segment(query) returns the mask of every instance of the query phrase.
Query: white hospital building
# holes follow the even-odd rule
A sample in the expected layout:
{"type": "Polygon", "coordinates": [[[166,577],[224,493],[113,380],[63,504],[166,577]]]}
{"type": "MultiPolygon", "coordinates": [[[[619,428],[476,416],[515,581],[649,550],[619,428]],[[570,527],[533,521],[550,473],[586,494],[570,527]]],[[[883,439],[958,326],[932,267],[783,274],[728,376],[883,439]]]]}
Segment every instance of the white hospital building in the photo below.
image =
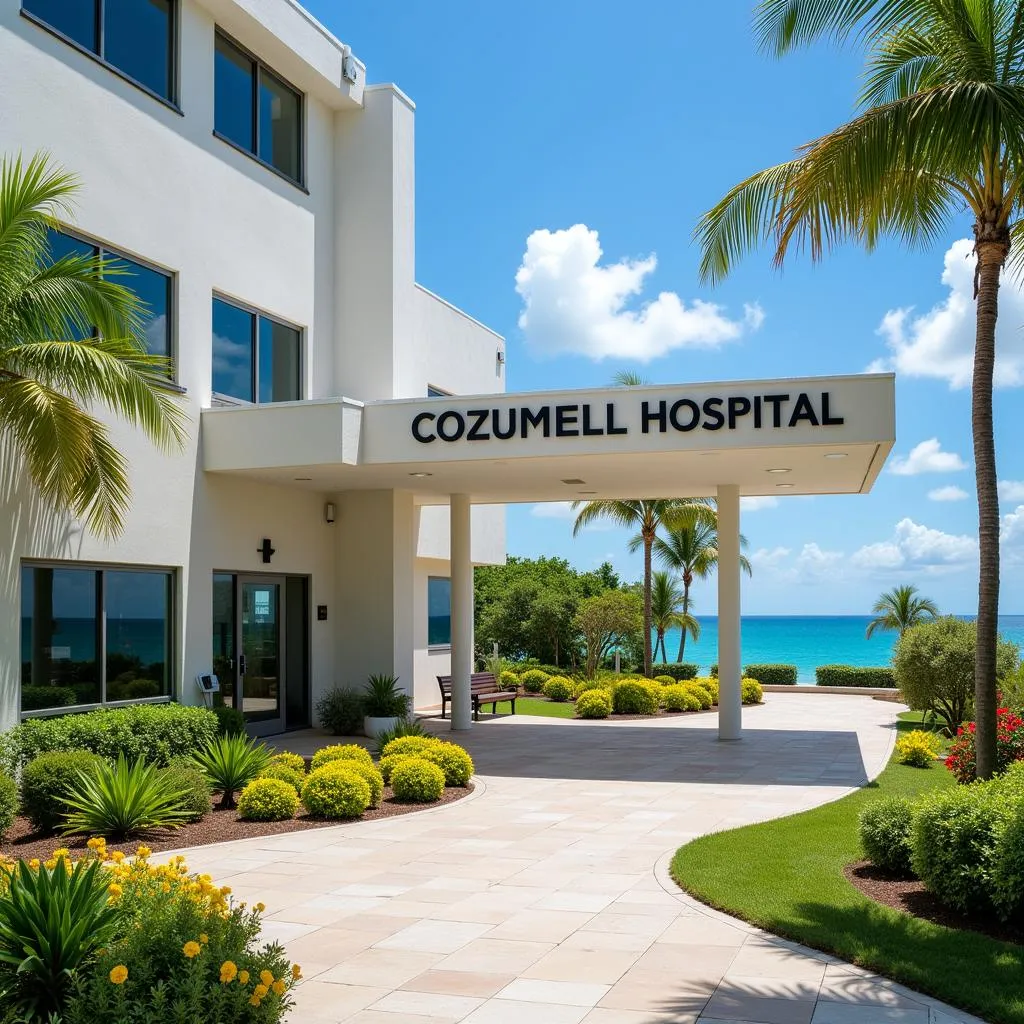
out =
{"type": "Polygon", "coordinates": [[[472,566],[505,560],[505,502],[717,495],[720,503],[720,729],[724,738],[739,737],[739,496],[868,491],[894,442],[893,378],[889,375],[505,394],[505,340],[415,282],[414,103],[393,85],[368,83],[373,70],[292,0],[0,0],[0,152],[47,152],[82,182],[75,220],[52,237],[54,250],[97,249],[121,259],[148,308],[147,345],[174,360],[172,381],[191,419],[187,449],[166,455],[120,424],[113,433],[131,465],[134,502],[123,537],[106,544],[46,507],[4,459],[0,487],[0,729],[27,715],[145,700],[198,702],[197,675],[216,671],[228,702],[244,710],[254,733],[308,727],[317,698],[335,685],[360,686],[370,673],[394,673],[421,708],[438,703],[437,674],[454,674],[454,725],[468,728],[472,642],[472,566]]]}

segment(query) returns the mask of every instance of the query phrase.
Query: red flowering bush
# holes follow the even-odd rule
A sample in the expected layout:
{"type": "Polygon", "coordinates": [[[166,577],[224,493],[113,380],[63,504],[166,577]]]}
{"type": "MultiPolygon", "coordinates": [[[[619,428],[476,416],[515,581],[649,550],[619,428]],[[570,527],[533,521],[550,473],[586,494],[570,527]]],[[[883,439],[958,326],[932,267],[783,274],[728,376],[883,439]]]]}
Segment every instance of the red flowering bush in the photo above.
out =
{"type": "MultiPolygon", "coordinates": [[[[1024,761],[1024,719],[1006,707],[997,709],[997,752],[996,773],[1001,775],[1014,761],[1024,761]]],[[[945,761],[946,767],[953,772],[959,783],[966,784],[974,782],[976,773],[975,736],[975,723],[971,722],[965,727],[961,726],[957,732],[956,738],[945,761]]]]}

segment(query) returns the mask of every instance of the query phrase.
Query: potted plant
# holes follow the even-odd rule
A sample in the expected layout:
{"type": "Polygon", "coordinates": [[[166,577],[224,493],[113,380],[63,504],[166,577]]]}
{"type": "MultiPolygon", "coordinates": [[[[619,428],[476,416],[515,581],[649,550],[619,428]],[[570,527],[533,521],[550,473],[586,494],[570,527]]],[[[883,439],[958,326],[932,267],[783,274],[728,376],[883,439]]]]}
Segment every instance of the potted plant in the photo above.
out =
{"type": "Polygon", "coordinates": [[[398,677],[387,675],[371,675],[368,680],[365,696],[364,732],[368,737],[375,738],[378,734],[394,728],[400,720],[407,716],[411,707],[411,696],[397,687],[398,677]]]}

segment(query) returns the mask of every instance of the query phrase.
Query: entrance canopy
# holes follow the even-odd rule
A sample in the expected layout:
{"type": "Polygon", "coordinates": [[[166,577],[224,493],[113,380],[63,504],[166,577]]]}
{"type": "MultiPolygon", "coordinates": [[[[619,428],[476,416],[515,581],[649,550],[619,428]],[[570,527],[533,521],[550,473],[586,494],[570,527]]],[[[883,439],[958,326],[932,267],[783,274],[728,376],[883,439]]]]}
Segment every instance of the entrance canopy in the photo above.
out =
{"type": "Polygon", "coordinates": [[[362,403],[343,398],[203,410],[204,470],[242,475],[272,483],[321,491],[398,488],[415,491],[421,503],[447,504],[451,493],[467,494],[475,504],[606,498],[682,497],[714,494],[719,484],[733,484],[743,496],[868,492],[895,440],[894,378],[890,373],[853,376],[464,396],[362,403]]]}

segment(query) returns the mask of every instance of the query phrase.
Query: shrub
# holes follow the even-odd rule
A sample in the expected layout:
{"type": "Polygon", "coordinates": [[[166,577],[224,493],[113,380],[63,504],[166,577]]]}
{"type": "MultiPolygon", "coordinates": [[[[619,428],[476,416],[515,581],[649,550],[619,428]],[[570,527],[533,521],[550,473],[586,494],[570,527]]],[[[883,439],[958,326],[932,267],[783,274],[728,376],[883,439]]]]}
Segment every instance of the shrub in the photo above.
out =
{"type": "Polygon", "coordinates": [[[683,686],[698,702],[700,710],[706,710],[712,708],[713,702],[710,692],[703,687],[690,683],[684,683],[683,686]]]}
{"type": "Polygon", "coordinates": [[[572,680],[564,676],[552,676],[547,679],[543,686],[543,694],[553,701],[558,702],[565,702],[573,698],[574,685],[572,680]]]}
{"type": "Polygon", "coordinates": [[[300,755],[292,752],[282,751],[272,755],[270,762],[272,766],[283,765],[291,769],[304,775],[306,771],[306,763],[304,758],[300,755]]]}
{"type": "Polygon", "coordinates": [[[341,745],[334,745],[322,748],[314,754],[311,763],[311,769],[315,770],[330,762],[340,760],[350,760],[372,765],[372,757],[367,749],[358,744],[345,744],[341,745]]]}
{"type": "Polygon", "coordinates": [[[324,695],[316,704],[316,717],[321,727],[336,735],[354,735],[361,732],[365,715],[365,696],[349,688],[336,687],[324,695]]]}
{"type": "Polygon", "coordinates": [[[577,698],[583,693],[587,691],[602,689],[608,689],[609,681],[596,676],[594,679],[581,679],[573,681],[572,695],[573,699],[577,698]]]}
{"type": "Polygon", "coordinates": [[[370,804],[371,795],[368,783],[352,766],[343,762],[327,764],[311,772],[304,783],[301,796],[302,801],[311,815],[331,819],[355,818],[361,815],[370,804]]]}
{"type": "Polygon", "coordinates": [[[14,780],[5,774],[0,773],[0,842],[4,839],[15,819],[18,809],[18,788],[14,780]]]}
{"type": "Polygon", "coordinates": [[[539,669],[528,669],[519,675],[519,680],[525,693],[538,693],[542,692],[544,684],[550,676],[547,673],[539,669]]]}
{"type": "Polygon", "coordinates": [[[675,681],[686,681],[694,679],[698,674],[699,667],[696,663],[678,662],[674,663],[661,663],[652,665],[652,671],[655,676],[670,676],[675,681]]]}
{"type": "Polygon", "coordinates": [[[718,679],[718,667],[717,663],[711,666],[709,670],[709,675],[711,678],[718,679]]]}
{"type": "Polygon", "coordinates": [[[614,688],[612,694],[613,711],[618,714],[654,715],[658,712],[661,695],[661,687],[648,681],[634,680],[628,680],[618,683],[614,688]]]}
{"type": "Polygon", "coordinates": [[[896,688],[894,668],[889,667],[862,667],[838,664],[818,666],[816,672],[816,685],[834,687],[853,687],[896,688]]]}
{"type": "Polygon", "coordinates": [[[291,786],[299,794],[305,781],[306,775],[305,771],[298,771],[286,763],[272,763],[261,772],[258,778],[279,780],[291,786]]]}
{"type": "MultiPolygon", "coordinates": [[[[953,735],[959,725],[969,717],[974,691],[974,666],[977,631],[976,623],[947,616],[908,628],[897,641],[894,656],[895,680],[911,709],[932,712],[943,722],[949,735],[953,735]]],[[[997,646],[996,665],[998,678],[1012,673],[1017,663],[1017,646],[1000,639],[997,646]]]]}
{"type": "Polygon", "coordinates": [[[439,741],[435,736],[411,736],[398,738],[386,744],[382,750],[382,755],[386,757],[398,754],[404,754],[419,755],[423,751],[439,741]]]}
{"type": "Polygon", "coordinates": [[[366,716],[384,718],[405,718],[412,709],[412,696],[398,687],[398,677],[388,674],[375,674],[368,677],[364,699],[364,711],[366,716]]]}
{"type": "Polygon", "coordinates": [[[705,690],[711,698],[713,706],[719,704],[719,684],[717,679],[709,677],[698,677],[693,680],[691,685],[700,687],[705,690]]]}
{"type": "Polygon", "coordinates": [[[339,761],[329,762],[329,765],[341,767],[345,770],[352,771],[361,776],[368,785],[370,793],[369,807],[376,808],[380,806],[383,796],[384,780],[381,772],[376,765],[366,763],[360,760],[352,760],[350,761],[339,761]]]}
{"type": "Polygon", "coordinates": [[[605,689],[591,689],[583,691],[575,700],[575,712],[578,717],[586,719],[600,719],[607,718],[612,710],[612,701],[611,696],[605,689]]]}
{"type": "Polygon", "coordinates": [[[259,821],[277,821],[293,818],[299,805],[298,795],[293,785],[284,780],[264,776],[253,780],[242,790],[238,802],[238,814],[241,819],[259,821]]]}
{"type": "Polygon", "coordinates": [[[265,746],[245,736],[223,736],[215,739],[204,749],[193,755],[193,760],[203,770],[214,789],[222,792],[220,807],[229,809],[235,807],[235,793],[261,774],[269,766],[270,754],[265,746]]]}
{"type": "Polygon", "coordinates": [[[769,685],[796,685],[798,672],[797,666],[788,664],[749,664],[744,667],[743,676],[758,681],[762,686],[769,685]]]}
{"type": "Polygon", "coordinates": [[[922,730],[915,730],[898,738],[895,745],[896,759],[899,763],[918,768],[926,768],[930,767],[940,752],[940,743],[938,737],[933,733],[922,730]]]}
{"type": "Polygon", "coordinates": [[[391,785],[396,798],[401,801],[416,802],[433,802],[441,797],[445,784],[445,774],[437,765],[418,757],[404,759],[394,767],[391,776],[391,785]]]}
{"type": "Polygon", "coordinates": [[[66,797],[67,811],[62,831],[69,834],[124,837],[159,828],[178,828],[189,818],[191,813],[182,806],[185,794],[182,789],[169,788],[159,768],[147,764],[143,758],[129,764],[122,755],[115,764],[100,762],[94,770],[81,773],[66,797]]]}
{"type": "Polygon", "coordinates": [[[375,751],[378,757],[382,755],[384,748],[395,739],[406,737],[431,737],[419,720],[406,718],[398,720],[393,727],[377,733],[374,737],[375,751]]]}
{"type": "Polygon", "coordinates": [[[741,681],[741,700],[744,705],[760,704],[763,700],[763,689],[761,684],[758,680],[750,678],[743,678],[741,681]]]}
{"type": "Polygon", "coordinates": [[[390,784],[391,776],[394,769],[401,761],[420,756],[420,752],[415,753],[411,752],[391,754],[381,758],[377,766],[385,783],[390,784]]]}
{"type": "Polygon", "coordinates": [[[89,751],[81,750],[62,751],[56,750],[40,754],[26,765],[21,776],[21,806],[23,812],[36,830],[51,832],[62,822],[67,809],[65,799],[82,774],[93,773],[102,762],[99,756],[89,751]]]}
{"type": "Polygon", "coordinates": [[[666,686],[661,693],[666,710],[675,712],[682,711],[696,711],[701,709],[701,704],[694,692],[688,687],[678,684],[670,686],[666,686]]]}
{"type": "Polygon", "coordinates": [[[1024,909],[1024,798],[1024,761],[1010,767],[1002,778],[993,783],[997,793],[1006,803],[1005,811],[1000,816],[1000,825],[992,858],[990,877],[990,897],[999,915],[1004,921],[1019,917],[1024,909]]]}
{"type": "Polygon", "coordinates": [[[507,690],[518,690],[520,681],[519,675],[509,670],[505,670],[500,673],[499,680],[502,689],[507,690]]]}
{"type": "Polygon", "coordinates": [[[474,764],[468,752],[459,745],[449,742],[439,741],[421,752],[420,757],[438,766],[444,773],[446,786],[465,786],[474,770],[474,764]]]}
{"type": "Polygon", "coordinates": [[[163,766],[176,756],[187,756],[202,748],[218,735],[218,719],[209,709],[170,704],[141,705],[94,711],[49,718],[28,719],[5,734],[5,745],[19,768],[41,753],[49,751],[89,750],[111,761],[122,755],[130,761],[145,757],[150,763],[163,766]]]}
{"type": "Polygon", "coordinates": [[[913,813],[913,803],[905,797],[889,797],[871,802],[861,812],[859,818],[859,834],[862,847],[866,858],[879,868],[904,876],[911,875],[911,833],[913,813]]]}
{"type": "Polygon", "coordinates": [[[244,714],[236,708],[221,705],[213,708],[213,712],[216,716],[218,721],[218,731],[220,735],[232,736],[246,734],[246,723],[244,714]]]}
{"type": "Polygon", "coordinates": [[[180,791],[180,807],[187,813],[186,821],[193,822],[201,820],[211,809],[211,788],[205,773],[197,767],[192,760],[184,758],[176,758],[165,768],[159,771],[160,784],[170,791],[180,791]]]}
{"type": "MultiPolygon", "coordinates": [[[[997,715],[996,773],[1001,774],[1014,763],[1024,760],[1024,720],[1006,708],[998,708],[997,715]]],[[[945,761],[946,765],[962,785],[974,781],[976,773],[975,736],[975,723],[971,722],[965,727],[958,727],[956,738],[945,761]]]]}
{"type": "Polygon", "coordinates": [[[72,687],[48,685],[22,685],[21,690],[21,711],[27,711],[72,706],[79,703],[76,691],[72,687]]]}
{"type": "Polygon", "coordinates": [[[667,686],[674,685],[677,681],[674,676],[661,674],[654,677],[654,682],[655,682],[663,686],[667,686]]]}

